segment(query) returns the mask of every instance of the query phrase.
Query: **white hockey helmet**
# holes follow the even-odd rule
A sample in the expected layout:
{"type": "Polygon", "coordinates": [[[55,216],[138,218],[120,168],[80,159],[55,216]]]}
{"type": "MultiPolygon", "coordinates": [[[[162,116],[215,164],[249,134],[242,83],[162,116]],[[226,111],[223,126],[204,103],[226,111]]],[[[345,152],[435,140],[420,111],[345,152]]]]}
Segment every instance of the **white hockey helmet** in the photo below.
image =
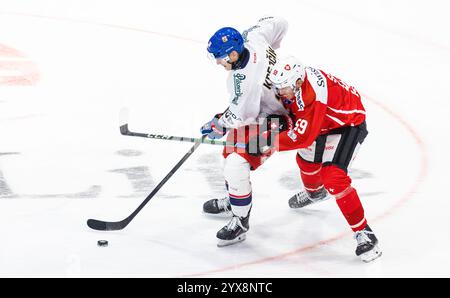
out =
{"type": "Polygon", "coordinates": [[[303,64],[299,60],[292,56],[287,57],[279,59],[272,68],[272,70],[269,76],[269,80],[272,82],[274,87],[279,90],[286,87],[290,87],[295,90],[296,83],[298,79],[305,81],[305,68],[303,64]]]}

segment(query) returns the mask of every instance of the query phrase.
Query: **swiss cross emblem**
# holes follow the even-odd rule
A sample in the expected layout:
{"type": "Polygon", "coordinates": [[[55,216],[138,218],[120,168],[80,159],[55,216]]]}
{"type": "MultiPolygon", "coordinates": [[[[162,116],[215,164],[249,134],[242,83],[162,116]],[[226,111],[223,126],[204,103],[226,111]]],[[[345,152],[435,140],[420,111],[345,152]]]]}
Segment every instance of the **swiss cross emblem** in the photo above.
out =
{"type": "Polygon", "coordinates": [[[288,64],[286,65],[285,65],[284,69],[287,71],[291,70],[291,68],[289,64],[288,64]]]}

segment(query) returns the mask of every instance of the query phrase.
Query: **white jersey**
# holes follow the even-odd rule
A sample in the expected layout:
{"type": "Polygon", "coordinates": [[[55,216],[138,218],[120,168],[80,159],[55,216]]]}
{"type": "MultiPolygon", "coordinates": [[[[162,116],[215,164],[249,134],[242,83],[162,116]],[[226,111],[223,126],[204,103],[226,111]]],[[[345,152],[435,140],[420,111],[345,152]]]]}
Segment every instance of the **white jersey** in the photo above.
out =
{"type": "Polygon", "coordinates": [[[286,112],[282,105],[276,100],[275,95],[268,77],[271,71],[272,66],[276,63],[276,54],[274,49],[278,49],[288,27],[287,21],[281,18],[275,17],[266,17],[259,20],[257,24],[242,33],[245,48],[249,50],[249,59],[246,66],[242,69],[235,70],[231,70],[227,80],[227,88],[230,94],[230,105],[219,120],[219,124],[228,128],[235,128],[257,122],[259,118],[265,117],[270,114],[285,114],[286,112]]]}

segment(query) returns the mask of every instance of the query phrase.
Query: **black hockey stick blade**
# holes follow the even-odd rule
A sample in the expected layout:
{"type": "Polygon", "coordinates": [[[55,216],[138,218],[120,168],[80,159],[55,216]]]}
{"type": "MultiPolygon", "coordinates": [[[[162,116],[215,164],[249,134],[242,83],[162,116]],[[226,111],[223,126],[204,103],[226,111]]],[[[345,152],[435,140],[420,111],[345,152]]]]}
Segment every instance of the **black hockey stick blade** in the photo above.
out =
{"type": "Polygon", "coordinates": [[[92,229],[102,231],[110,231],[121,230],[127,226],[129,222],[125,221],[113,222],[107,222],[99,220],[91,219],[87,220],[87,225],[92,229]]]}
{"type": "Polygon", "coordinates": [[[128,123],[130,115],[129,109],[125,107],[122,107],[119,113],[119,117],[120,131],[122,135],[129,135],[130,133],[129,129],[128,128],[128,123]]]}
{"type": "Polygon", "coordinates": [[[128,128],[128,123],[126,123],[120,126],[120,133],[123,135],[129,135],[130,133],[129,129],[128,128]]]}
{"type": "Polygon", "coordinates": [[[142,137],[149,138],[149,135],[144,133],[138,133],[130,131],[128,127],[128,123],[125,123],[120,126],[120,132],[122,135],[131,136],[142,137]]]}
{"type": "Polygon", "coordinates": [[[87,224],[91,229],[97,230],[101,230],[105,231],[106,229],[106,222],[93,219],[88,219],[87,224]]]}

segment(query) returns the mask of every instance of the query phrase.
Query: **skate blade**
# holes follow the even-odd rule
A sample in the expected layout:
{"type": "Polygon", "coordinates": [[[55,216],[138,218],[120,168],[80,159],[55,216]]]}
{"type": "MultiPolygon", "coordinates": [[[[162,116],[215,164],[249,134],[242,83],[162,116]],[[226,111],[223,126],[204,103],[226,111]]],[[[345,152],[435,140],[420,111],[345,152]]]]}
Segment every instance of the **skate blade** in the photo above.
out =
{"type": "Polygon", "coordinates": [[[223,247],[227,246],[240,242],[244,241],[246,239],[246,235],[245,233],[238,236],[238,237],[232,240],[226,240],[218,239],[217,247],[223,247]]]}
{"type": "Polygon", "coordinates": [[[370,262],[382,256],[382,252],[377,245],[373,249],[367,252],[360,255],[361,260],[366,263],[370,262]]]}

